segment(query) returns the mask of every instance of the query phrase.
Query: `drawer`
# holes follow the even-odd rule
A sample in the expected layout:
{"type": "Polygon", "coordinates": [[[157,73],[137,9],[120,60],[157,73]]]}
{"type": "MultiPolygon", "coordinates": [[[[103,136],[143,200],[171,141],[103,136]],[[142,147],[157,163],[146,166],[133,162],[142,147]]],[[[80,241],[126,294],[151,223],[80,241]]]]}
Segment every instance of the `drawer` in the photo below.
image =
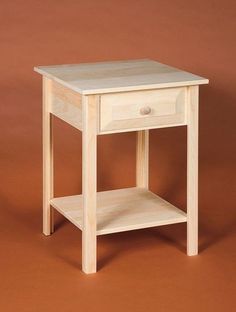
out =
{"type": "Polygon", "coordinates": [[[177,125],[185,123],[186,87],[181,88],[176,88],[157,90],[131,92],[107,94],[101,95],[100,100],[100,112],[99,129],[100,133],[111,132],[120,132],[130,130],[135,130],[149,128],[154,128],[177,125]]]}

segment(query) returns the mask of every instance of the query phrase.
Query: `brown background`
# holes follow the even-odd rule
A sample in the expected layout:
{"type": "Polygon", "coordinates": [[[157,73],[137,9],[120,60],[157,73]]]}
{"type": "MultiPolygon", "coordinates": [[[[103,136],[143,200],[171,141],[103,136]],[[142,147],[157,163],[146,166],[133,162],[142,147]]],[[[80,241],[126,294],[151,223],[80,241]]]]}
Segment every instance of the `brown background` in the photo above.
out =
{"type": "MultiPolygon", "coordinates": [[[[236,253],[236,206],[235,202],[236,170],[236,125],[236,94],[235,90],[236,72],[235,60],[236,50],[236,1],[191,1],[111,0],[83,1],[1,0],[0,5],[0,126],[1,179],[0,192],[1,201],[0,238],[0,311],[152,311],[235,311],[236,253]],[[210,85],[200,87],[200,179],[199,184],[200,256],[190,258],[185,255],[186,235],[186,226],[183,224],[98,237],[98,256],[99,272],[91,277],[81,273],[81,232],[57,214],[57,232],[47,239],[41,233],[42,178],[41,135],[41,77],[33,72],[33,66],[40,65],[87,62],[140,58],[147,57],[210,78],[210,85]]],[[[183,127],[151,131],[150,170],[151,189],[182,208],[186,208],[186,129],[183,127]]],[[[98,189],[102,190],[135,185],[135,133],[99,136],[98,155],[98,189]]],[[[81,191],[81,134],[61,121],[55,120],[55,190],[57,195],[75,194],[81,191]]]]}

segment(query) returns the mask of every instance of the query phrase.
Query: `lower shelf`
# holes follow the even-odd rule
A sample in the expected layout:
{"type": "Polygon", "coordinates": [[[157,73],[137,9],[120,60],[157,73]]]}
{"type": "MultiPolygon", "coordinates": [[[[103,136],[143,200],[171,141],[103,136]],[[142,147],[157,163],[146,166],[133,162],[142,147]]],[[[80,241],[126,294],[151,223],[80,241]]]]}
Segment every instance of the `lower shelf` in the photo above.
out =
{"type": "MultiPolygon", "coordinates": [[[[187,221],[186,213],[146,189],[133,187],[135,188],[130,188],[115,190],[100,192],[97,193],[97,235],[113,233],[151,227],[170,224],[185,222],[187,221]]],[[[70,196],[51,199],[51,205],[75,225],[82,230],[83,224],[82,195],[77,195],[73,196],[70,196]]]]}

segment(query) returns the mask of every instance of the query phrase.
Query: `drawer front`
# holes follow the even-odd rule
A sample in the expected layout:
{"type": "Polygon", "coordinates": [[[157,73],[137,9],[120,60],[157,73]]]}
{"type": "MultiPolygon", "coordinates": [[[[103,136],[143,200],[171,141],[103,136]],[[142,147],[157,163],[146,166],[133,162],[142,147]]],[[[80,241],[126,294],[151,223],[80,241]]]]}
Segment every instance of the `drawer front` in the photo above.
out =
{"type": "Polygon", "coordinates": [[[150,128],[154,128],[184,124],[185,120],[186,92],[186,87],[181,88],[175,88],[159,90],[144,91],[109,94],[102,95],[100,99],[100,132],[119,132],[131,130],[150,128]]]}

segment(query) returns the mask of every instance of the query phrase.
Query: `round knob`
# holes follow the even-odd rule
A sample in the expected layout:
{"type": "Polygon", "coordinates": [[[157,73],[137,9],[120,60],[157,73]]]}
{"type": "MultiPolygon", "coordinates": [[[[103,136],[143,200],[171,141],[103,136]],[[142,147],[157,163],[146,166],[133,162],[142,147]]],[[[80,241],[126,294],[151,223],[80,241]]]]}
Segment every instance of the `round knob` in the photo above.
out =
{"type": "Polygon", "coordinates": [[[147,115],[151,113],[151,108],[148,106],[144,107],[143,106],[140,110],[140,114],[143,115],[147,115]]]}

